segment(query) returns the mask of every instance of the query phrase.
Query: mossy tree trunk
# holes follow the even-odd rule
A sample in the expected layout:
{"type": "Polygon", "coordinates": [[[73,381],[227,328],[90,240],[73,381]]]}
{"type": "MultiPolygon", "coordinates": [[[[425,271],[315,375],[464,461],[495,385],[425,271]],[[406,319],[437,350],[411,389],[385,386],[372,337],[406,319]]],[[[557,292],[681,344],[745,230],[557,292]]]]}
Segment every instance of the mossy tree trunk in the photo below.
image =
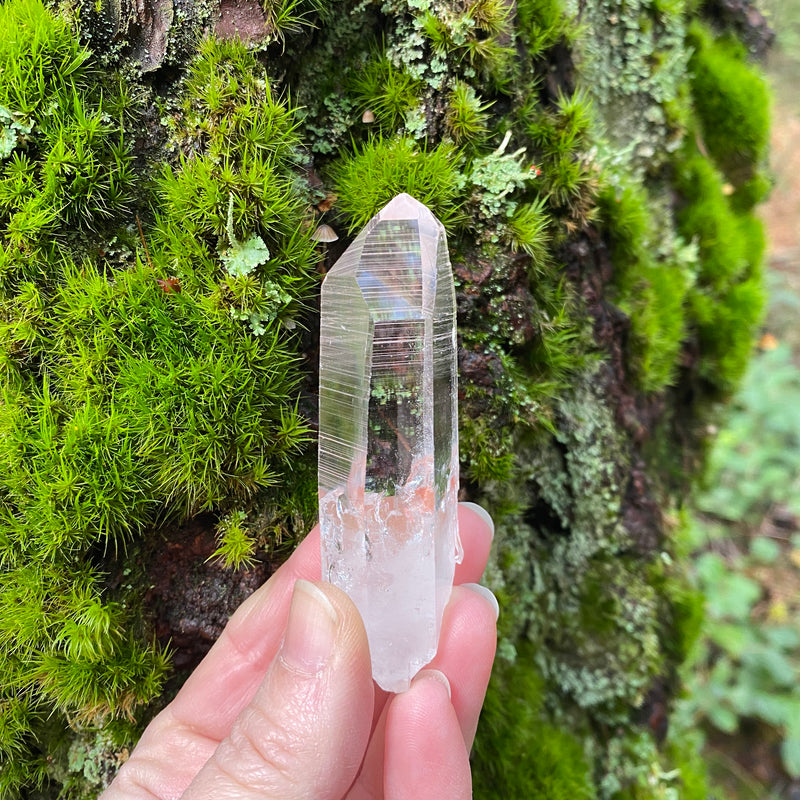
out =
{"type": "Polygon", "coordinates": [[[766,191],[767,94],[753,58],[764,50],[770,33],[751,6],[690,0],[467,0],[180,0],[53,3],[7,0],[0,10],[0,538],[0,791],[4,796],[93,797],[113,776],[146,721],[208,649],[234,607],[279,564],[314,520],[316,310],[319,280],[363,222],[395,194],[405,190],[427,203],[448,227],[458,298],[462,496],[488,506],[498,525],[487,579],[501,603],[499,655],[472,760],[477,798],[704,798],[708,794],[689,726],[672,718],[681,667],[699,625],[702,602],[684,577],[683,519],[715,413],[743,372],[760,312],[762,232],[751,210],[766,191]],[[331,226],[339,240],[319,244],[318,226],[331,226]]]}

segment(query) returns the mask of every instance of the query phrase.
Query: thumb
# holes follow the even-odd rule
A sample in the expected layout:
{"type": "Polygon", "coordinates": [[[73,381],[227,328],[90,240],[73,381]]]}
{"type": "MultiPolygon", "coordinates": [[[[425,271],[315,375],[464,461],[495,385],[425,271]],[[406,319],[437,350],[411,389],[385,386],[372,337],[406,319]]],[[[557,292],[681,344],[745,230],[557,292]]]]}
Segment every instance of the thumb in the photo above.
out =
{"type": "Polygon", "coordinates": [[[312,797],[318,800],[340,800],[354,781],[366,749],[372,721],[374,696],[369,651],[364,627],[357,610],[344,593],[328,584],[296,581],[283,642],[252,702],[238,715],[229,733],[183,795],[183,800],[210,800],[223,799],[298,800],[312,797]]]}

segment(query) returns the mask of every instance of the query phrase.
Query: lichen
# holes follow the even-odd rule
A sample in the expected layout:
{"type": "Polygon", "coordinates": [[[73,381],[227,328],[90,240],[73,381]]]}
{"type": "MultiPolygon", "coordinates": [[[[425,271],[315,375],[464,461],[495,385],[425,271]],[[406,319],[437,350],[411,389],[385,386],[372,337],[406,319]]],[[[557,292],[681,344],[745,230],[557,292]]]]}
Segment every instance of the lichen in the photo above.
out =
{"type": "Polygon", "coordinates": [[[577,44],[578,63],[585,83],[590,91],[603,134],[602,149],[608,148],[607,158],[610,162],[623,163],[637,173],[654,172],[681,143],[688,107],[686,78],[691,50],[686,40],[686,19],[683,0],[633,1],[604,0],[582,6],[568,1],[567,8],[586,29],[577,44]]]}

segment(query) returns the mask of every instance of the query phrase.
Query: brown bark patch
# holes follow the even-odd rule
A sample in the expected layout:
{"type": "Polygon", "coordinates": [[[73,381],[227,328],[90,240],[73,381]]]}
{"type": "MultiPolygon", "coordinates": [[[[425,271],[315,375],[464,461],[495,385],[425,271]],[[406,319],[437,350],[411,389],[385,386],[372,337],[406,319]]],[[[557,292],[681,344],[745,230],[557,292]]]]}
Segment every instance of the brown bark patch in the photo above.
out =
{"type": "Polygon", "coordinates": [[[269,577],[274,566],[260,560],[254,567],[236,571],[222,566],[217,560],[208,560],[217,547],[214,532],[214,517],[205,513],[165,532],[145,556],[147,563],[144,570],[151,580],[151,587],[145,600],[153,614],[158,640],[172,649],[174,666],[178,669],[193,669],[216,641],[231,615],[242,602],[269,577]]]}
{"type": "Polygon", "coordinates": [[[232,39],[237,38],[246,43],[258,43],[268,35],[267,20],[260,5],[255,2],[248,2],[248,0],[221,0],[219,14],[214,31],[215,35],[222,39],[232,39]]]}

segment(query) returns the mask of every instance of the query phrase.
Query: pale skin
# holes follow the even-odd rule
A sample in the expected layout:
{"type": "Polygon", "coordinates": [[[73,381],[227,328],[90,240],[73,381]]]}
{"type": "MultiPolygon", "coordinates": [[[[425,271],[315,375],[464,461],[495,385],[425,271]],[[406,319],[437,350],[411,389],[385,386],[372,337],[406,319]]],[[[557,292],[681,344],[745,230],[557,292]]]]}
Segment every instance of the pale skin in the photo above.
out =
{"type": "Polygon", "coordinates": [[[470,585],[479,581],[487,562],[492,533],[488,523],[470,507],[460,506],[459,525],[466,555],[457,569],[453,592],[445,613],[438,654],[405,693],[394,695],[380,690],[372,680],[366,633],[356,608],[345,594],[320,579],[319,531],[316,527],[272,578],[239,607],[213,647],[172,702],[150,723],[133,753],[100,800],[354,800],[465,800],[472,797],[469,756],[494,657],[496,638],[496,609],[487,597],[470,585]]]}

